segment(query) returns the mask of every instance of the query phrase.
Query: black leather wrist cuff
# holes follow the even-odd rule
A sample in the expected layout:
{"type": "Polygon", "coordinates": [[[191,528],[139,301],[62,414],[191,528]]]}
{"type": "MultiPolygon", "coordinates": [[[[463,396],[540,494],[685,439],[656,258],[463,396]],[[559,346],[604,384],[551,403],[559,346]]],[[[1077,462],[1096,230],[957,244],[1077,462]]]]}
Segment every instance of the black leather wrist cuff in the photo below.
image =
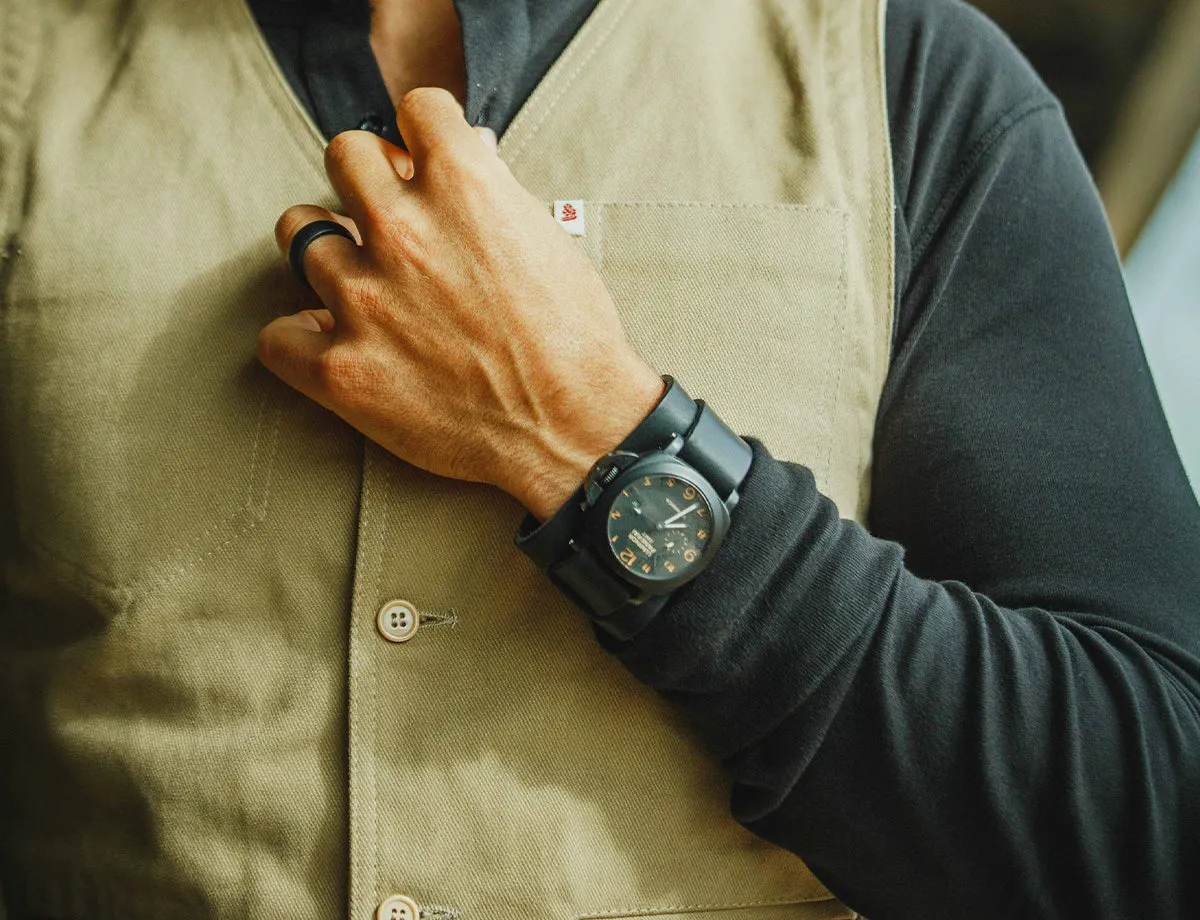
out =
{"type": "MultiPolygon", "coordinates": [[[[637,453],[643,453],[666,446],[676,434],[683,434],[688,430],[696,416],[698,406],[678,382],[668,375],[663,375],[666,390],[654,407],[638,426],[621,443],[617,449],[637,453]]],[[[539,522],[534,515],[527,513],[518,530],[514,543],[544,571],[565,556],[568,550],[568,540],[582,517],[585,501],[583,484],[546,522],[539,522]]]]}
{"type": "Polygon", "coordinates": [[[698,406],[674,378],[664,374],[663,379],[667,386],[666,390],[649,414],[621,443],[616,449],[640,454],[663,448],[671,442],[675,435],[686,433],[696,417],[698,406]]]}
{"type": "MultiPolygon", "coordinates": [[[[513,542],[542,569],[559,590],[590,616],[599,629],[621,641],[632,639],[651,622],[671,596],[646,593],[607,569],[591,546],[573,544],[588,514],[588,492],[583,484],[549,519],[540,524],[534,516],[527,513],[513,542]]],[[[679,460],[694,467],[707,480],[729,511],[737,504],[737,490],[752,461],[752,450],[702,402],[693,400],[673,378],[664,376],[667,389],[645,419],[615,449],[633,458],[665,449],[679,437],[679,460]]],[[[591,497],[595,500],[610,479],[596,480],[591,497]]],[[[615,465],[608,471],[615,477],[620,467],[615,465]]]]}

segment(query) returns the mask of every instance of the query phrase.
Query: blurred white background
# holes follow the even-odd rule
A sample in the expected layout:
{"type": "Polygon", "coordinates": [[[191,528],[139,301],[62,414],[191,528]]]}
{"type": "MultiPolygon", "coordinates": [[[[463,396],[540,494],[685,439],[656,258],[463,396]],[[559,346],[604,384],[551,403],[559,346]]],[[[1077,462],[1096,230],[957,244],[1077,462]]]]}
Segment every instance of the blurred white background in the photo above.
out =
{"type": "Polygon", "coordinates": [[[1164,409],[1194,490],[1200,491],[1200,140],[1198,136],[1185,163],[1136,243],[1126,263],[1126,278],[1134,313],[1164,409]]]}

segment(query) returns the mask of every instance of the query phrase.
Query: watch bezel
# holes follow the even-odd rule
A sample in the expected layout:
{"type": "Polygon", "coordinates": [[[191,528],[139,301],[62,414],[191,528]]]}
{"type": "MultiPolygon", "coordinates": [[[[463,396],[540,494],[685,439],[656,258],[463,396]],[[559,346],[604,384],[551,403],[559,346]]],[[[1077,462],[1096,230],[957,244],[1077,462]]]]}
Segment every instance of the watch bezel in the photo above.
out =
{"type": "Polygon", "coordinates": [[[668,594],[697,576],[709,565],[713,556],[720,546],[729,527],[729,513],[724,501],[699,470],[674,456],[663,453],[655,453],[643,457],[628,467],[606,487],[599,499],[588,511],[584,522],[583,535],[586,543],[601,559],[604,566],[623,580],[647,594],[656,595],[668,594]],[[616,557],[608,543],[607,524],[609,514],[616,497],[627,484],[647,475],[668,475],[692,485],[702,494],[712,511],[713,534],[700,558],[681,574],[671,579],[647,579],[624,567],[616,557]]]}

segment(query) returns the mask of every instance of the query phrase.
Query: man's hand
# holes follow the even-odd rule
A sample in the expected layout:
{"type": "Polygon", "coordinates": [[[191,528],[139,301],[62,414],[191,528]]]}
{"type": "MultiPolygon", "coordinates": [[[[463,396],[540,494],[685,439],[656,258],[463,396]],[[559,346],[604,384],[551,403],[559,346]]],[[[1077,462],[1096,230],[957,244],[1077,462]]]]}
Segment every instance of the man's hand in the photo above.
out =
{"type": "Polygon", "coordinates": [[[306,275],[326,309],[308,309],[274,320],[260,332],[257,354],[266,367],[399,457],[439,475],[497,485],[544,520],[577,488],[596,459],[616,446],[650,411],[664,389],[661,379],[627,342],[613,301],[593,267],[539,201],[522,188],[495,151],[495,140],[469,127],[455,98],[443,88],[423,87],[407,92],[396,109],[397,122],[409,152],[365,131],[339,133],[326,147],[326,170],[347,217],[308,205],[287,209],[276,226],[276,241],[285,255],[297,230],[315,219],[335,219],[350,229],[361,245],[331,234],[311,243],[304,258],[306,275]]]}

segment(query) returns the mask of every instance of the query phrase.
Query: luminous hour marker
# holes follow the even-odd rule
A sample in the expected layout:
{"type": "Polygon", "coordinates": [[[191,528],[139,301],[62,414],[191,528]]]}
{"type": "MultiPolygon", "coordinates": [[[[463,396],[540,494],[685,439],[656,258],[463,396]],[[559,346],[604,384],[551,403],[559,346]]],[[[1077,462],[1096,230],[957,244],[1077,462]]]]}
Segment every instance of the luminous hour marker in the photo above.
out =
{"type": "Polygon", "coordinates": [[[644,486],[648,486],[652,485],[652,481],[650,477],[644,477],[643,482],[644,486]]]}
{"type": "Polygon", "coordinates": [[[664,562],[664,567],[668,573],[673,573],[676,569],[675,563],[668,561],[664,562]]]}
{"type": "Polygon", "coordinates": [[[674,488],[676,484],[676,480],[673,478],[667,478],[665,481],[667,486],[670,488],[674,488]]]}
{"type": "Polygon", "coordinates": [[[610,542],[617,542],[619,538],[619,536],[615,535],[610,538],[610,542]]]}
{"type": "Polygon", "coordinates": [[[696,535],[698,539],[706,539],[708,533],[704,530],[699,530],[696,535]]]}
{"type": "Polygon", "coordinates": [[[626,547],[619,555],[619,560],[627,566],[631,566],[636,562],[637,558],[636,554],[632,548],[626,547]]]}
{"type": "Polygon", "coordinates": [[[694,549],[689,548],[683,553],[685,561],[690,562],[696,561],[697,554],[694,549]]]}
{"type": "Polygon", "coordinates": [[[643,563],[642,568],[643,572],[648,573],[652,572],[652,566],[648,563],[643,563]]]}
{"type": "Polygon", "coordinates": [[[621,512],[618,510],[612,510],[609,516],[613,519],[619,519],[621,516],[621,512]]]}

